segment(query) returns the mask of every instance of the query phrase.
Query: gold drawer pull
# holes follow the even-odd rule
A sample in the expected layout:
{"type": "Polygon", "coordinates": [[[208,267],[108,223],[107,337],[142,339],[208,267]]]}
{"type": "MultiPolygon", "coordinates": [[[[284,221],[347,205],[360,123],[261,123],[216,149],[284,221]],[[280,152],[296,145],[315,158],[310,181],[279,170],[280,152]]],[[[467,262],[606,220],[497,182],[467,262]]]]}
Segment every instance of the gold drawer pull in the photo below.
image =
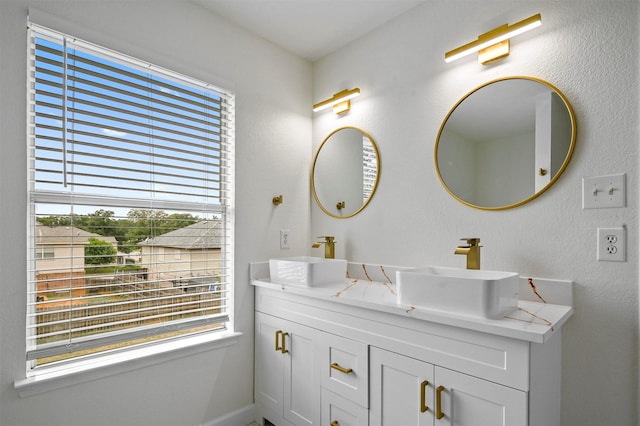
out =
{"type": "Polygon", "coordinates": [[[331,422],[330,426],[340,426],[339,422],[336,420],[335,420],[331,422]]]}
{"type": "Polygon", "coordinates": [[[275,333],[275,351],[282,351],[282,348],[280,344],[280,335],[282,335],[282,330],[277,330],[275,333]]]}
{"type": "Polygon", "coordinates": [[[283,334],[282,332],[282,345],[281,352],[284,354],[289,353],[289,350],[286,349],[286,337],[290,335],[289,334],[288,332],[284,332],[283,334]]]}
{"type": "Polygon", "coordinates": [[[329,366],[332,368],[341,372],[345,374],[348,374],[352,372],[353,370],[350,368],[345,368],[336,363],[333,363],[329,366]]]}
{"type": "Polygon", "coordinates": [[[421,413],[423,413],[429,410],[428,406],[426,404],[426,387],[428,386],[429,382],[425,380],[421,383],[420,394],[420,409],[421,413]]]}
{"type": "Polygon", "coordinates": [[[445,389],[443,385],[437,387],[436,392],[436,418],[439,419],[443,418],[445,414],[442,411],[441,402],[442,404],[442,393],[445,389]]]}

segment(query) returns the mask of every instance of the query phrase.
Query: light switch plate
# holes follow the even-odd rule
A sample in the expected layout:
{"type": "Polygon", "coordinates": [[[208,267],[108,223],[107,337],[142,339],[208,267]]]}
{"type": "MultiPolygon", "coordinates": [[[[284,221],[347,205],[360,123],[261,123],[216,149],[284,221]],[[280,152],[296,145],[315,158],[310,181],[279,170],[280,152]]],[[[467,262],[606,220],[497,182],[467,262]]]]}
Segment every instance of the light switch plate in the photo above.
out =
{"type": "Polygon", "coordinates": [[[583,201],[582,209],[615,208],[626,207],[626,187],[625,183],[626,179],[626,174],[611,175],[595,177],[586,177],[582,179],[583,201]]]}

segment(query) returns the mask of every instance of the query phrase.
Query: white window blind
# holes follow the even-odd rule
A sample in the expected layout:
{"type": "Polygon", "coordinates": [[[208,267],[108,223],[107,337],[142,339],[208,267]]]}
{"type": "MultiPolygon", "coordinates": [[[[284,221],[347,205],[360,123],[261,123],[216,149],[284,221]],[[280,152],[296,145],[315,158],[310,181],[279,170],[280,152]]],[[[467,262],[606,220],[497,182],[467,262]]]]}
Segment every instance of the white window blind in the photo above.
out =
{"type": "Polygon", "coordinates": [[[223,90],[53,31],[31,24],[29,59],[29,182],[27,359],[34,365],[50,364],[145,342],[228,328],[229,298],[232,282],[233,96],[223,90]]]}

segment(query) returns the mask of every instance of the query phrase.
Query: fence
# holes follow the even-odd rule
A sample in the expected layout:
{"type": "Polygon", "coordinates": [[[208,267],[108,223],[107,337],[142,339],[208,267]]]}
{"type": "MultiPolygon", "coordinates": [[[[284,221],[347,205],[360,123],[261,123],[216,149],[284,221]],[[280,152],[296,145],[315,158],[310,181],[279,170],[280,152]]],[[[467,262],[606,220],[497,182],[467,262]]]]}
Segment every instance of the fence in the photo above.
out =
{"type": "MultiPolygon", "coordinates": [[[[100,333],[162,322],[168,319],[174,320],[207,314],[217,314],[222,312],[221,301],[221,293],[206,291],[194,293],[186,293],[181,289],[170,289],[154,290],[148,289],[148,293],[136,297],[116,298],[102,297],[83,302],[67,302],[50,306],[43,304],[38,304],[36,308],[37,316],[37,331],[37,336],[53,336],[47,339],[55,339],[54,335],[64,333],[64,338],[68,337],[67,331],[74,330],[71,337],[76,337],[93,333],[100,333]],[[155,293],[151,298],[149,293],[155,293]]],[[[132,282],[124,286],[135,286],[132,282]]]]}

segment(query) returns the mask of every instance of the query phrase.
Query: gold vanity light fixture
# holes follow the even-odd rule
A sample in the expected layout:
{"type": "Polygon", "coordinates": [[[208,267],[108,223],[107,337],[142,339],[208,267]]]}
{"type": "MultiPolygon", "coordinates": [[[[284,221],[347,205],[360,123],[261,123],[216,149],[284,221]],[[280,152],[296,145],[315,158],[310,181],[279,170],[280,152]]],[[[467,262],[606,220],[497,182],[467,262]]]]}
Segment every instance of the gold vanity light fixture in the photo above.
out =
{"type": "Polygon", "coordinates": [[[445,53],[445,62],[449,63],[453,61],[478,51],[478,60],[483,65],[502,58],[508,56],[510,52],[510,38],[535,28],[541,25],[541,13],[537,14],[511,25],[505,24],[478,36],[477,40],[471,42],[445,53]]]}
{"type": "Polygon", "coordinates": [[[344,113],[350,109],[350,101],[351,99],[360,95],[360,88],[354,88],[349,90],[347,89],[336,93],[330,98],[313,105],[313,111],[316,112],[333,106],[333,111],[338,114],[344,113]]]}

